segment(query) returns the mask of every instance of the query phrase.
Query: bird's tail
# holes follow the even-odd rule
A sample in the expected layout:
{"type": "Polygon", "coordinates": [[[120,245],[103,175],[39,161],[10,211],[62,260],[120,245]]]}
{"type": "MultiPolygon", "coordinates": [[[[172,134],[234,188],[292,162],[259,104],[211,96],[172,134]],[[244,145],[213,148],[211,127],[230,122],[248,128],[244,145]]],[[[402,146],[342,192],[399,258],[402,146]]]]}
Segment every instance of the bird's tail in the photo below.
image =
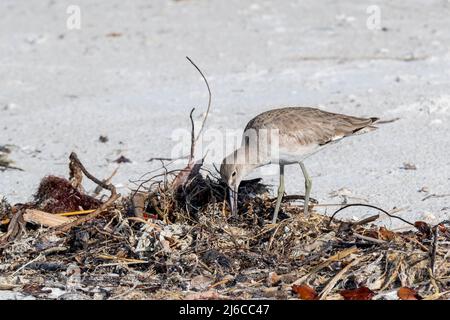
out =
{"type": "Polygon", "coordinates": [[[380,119],[376,117],[372,117],[370,118],[371,122],[368,125],[361,127],[353,131],[353,135],[358,135],[367,133],[375,130],[379,128],[373,125],[373,124],[380,120],[380,119]]]}

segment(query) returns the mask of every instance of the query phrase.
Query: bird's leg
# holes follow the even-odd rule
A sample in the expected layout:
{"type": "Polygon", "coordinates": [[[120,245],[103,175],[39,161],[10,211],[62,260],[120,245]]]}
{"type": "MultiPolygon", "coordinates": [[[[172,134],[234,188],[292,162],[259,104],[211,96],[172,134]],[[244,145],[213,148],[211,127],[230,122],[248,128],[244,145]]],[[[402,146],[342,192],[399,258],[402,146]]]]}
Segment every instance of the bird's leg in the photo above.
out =
{"type": "Polygon", "coordinates": [[[279,184],[277,200],[272,222],[275,223],[276,223],[281,203],[284,193],[285,189],[284,180],[284,165],[281,165],[280,163],[280,173],[279,184]]]}
{"type": "Polygon", "coordinates": [[[304,209],[304,213],[306,217],[308,215],[309,203],[310,194],[312,186],[312,181],[306,170],[305,165],[302,163],[304,162],[299,162],[302,172],[304,176],[305,182],[305,190],[304,209]]]}

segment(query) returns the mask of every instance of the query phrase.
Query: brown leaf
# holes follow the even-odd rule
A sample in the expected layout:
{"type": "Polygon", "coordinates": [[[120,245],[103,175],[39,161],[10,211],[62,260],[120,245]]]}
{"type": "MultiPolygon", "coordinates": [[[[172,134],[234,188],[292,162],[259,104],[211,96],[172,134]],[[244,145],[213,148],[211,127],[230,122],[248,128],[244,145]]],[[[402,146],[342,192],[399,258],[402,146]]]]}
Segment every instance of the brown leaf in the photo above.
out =
{"type": "Polygon", "coordinates": [[[429,238],[431,235],[431,229],[429,225],[426,222],[422,221],[416,221],[414,224],[414,225],[419,231],[420,232],[429,238]]]}
{"type": "Polygon", "coordinates": [[[371,300],[372,298],[375,294],[373,291],[368,288],[364,286],[355,289],[349,290],[343,290],[339,292],[341,296],[343,296],[345,300],[371,300]]]}
{"type": "Polygon", "coordinates": [[[192,293],[185,296],[185,299],[188,300],[213,300],[226,299],[227,297],[218,293],[218,292],[214,290],[210,290],[208,291],[200,292],[196,293],[192,293]]]}
{"type": "Polygon", "coordinates": [[[395,232],[393,232],[389,230],[384,227],[380,227],[379,232],[381,239],[384,240],[390,241],[394,239],[396,236],[395,232]]]}
{"type": "Polygon", "coordinates": [[[397,292],[398,297],[402,300],[421,300],[422,298],[416,291],[410,288],[406,287],[401,287],[397,292]]]}
{"type": "Polygon", "coordinates": [[[440,224],[437,226],[439,230],[441,233],[445,233],[448,232],[448,231],[444,224],[440,224]]]}
{"type": "Polygon", "coordinates": [[[364,230],[363,235],[369,237],[377,239],[379,239],[379,232],[375,229],[373,230],[364,230]]]}
{"type": "Polygon", "coordinates": [[[274,286],[278,285],[281,281],[281,276],[274,272],[270,272],[267,279],[267,284],[270,286],[274,286]]]}
{"type": "Polygon", "coordinates": [[[318,299],[318,295],[316,291],[312,288],[307,285],[293,285],[291,290],[299,296],[297,297],[303,300],[316,300],[318,299]]]}
{"type": "Polygon", "coordinates": [[[197,291],[205,291],[212,283],[212,282],[211,278],[206,277],[202,275],[197,275],[199,276],[195,276],[190,280],[191,287],[197,291]]]}
{"type": "Polygon", "coordinates": [[[38,294],[51,293],[51,290],[49,289],[43,290],[44,285],[34,284],[25,284],[22,288],[22,292],[28,294],[34,295],[38,294]]]}

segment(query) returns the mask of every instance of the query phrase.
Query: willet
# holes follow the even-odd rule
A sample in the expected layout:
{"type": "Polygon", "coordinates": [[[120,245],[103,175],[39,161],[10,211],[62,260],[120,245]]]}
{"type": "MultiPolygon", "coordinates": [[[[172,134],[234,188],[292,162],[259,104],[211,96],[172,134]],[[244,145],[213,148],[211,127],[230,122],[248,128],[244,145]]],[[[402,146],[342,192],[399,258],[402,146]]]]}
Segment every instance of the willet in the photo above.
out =
{"type": "Polygon", "coordinates": [[[277,200],[273,217],[273,223],[276,222],[282,199],[285,190],[284,183],[284,165],[299,163],[305,180],[304,214],[308,215],[308,210],[312,181],[306,170],[303,159],[330,144],[346,137],[367,132],[377,128],[371,125],[379,118],[361,118],[323,111],[315,108],[303,107],[288,107],[270,110],[262,113],[250,120],[245,128],[241,146],[223,160],[220,169],[220,174],[230,189],[230,204],[233,215],[237,213],[238,188],[243,178],[257,167],[273,163],[279,164],[280,174],[277,200]]]}

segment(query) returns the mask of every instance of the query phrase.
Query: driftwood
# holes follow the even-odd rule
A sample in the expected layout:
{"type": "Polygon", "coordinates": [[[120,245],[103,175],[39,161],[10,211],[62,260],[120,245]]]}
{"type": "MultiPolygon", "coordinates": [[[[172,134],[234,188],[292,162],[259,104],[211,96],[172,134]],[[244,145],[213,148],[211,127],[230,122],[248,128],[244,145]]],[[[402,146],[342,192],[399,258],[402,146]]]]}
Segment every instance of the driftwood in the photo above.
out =
{"type": "Polygon", "coordinates": [[[3,245],[7,243],[15,238],[22,232],[23,228],[24,221],[23,218],[23,210],[19,209],[15,209],[12,217],[10,221],[9,220],[8,228],[6,234],[2,235],[0,238],[0,245],[3,245]]]}
{"type": "Polygon", "coordinates": [[[73,219],[69,218],[59,215],[49,213],[38,210],[30,209],[26,209],[24,215],[23,213],[23,218],[25,222],[27,222],[48,227],[55,227],[60,226],[73,221],[73,219]]]}

